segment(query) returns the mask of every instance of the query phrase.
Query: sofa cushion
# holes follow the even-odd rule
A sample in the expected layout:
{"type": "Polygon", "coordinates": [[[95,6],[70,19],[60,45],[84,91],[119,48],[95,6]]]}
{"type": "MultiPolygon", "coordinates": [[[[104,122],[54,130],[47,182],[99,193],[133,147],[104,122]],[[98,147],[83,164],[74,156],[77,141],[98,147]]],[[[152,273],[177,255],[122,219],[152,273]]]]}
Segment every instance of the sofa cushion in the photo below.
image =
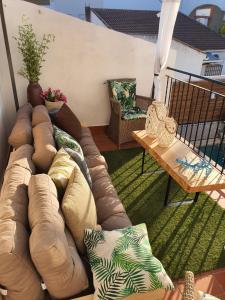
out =
{"type": "Polygon", "coordinates": [[[6,171],[4,175],[4,179],[1,191],[0,202],[0,219],[5,220],[10,219],[22,223],[29,230],[27,213],[28,207],[28,199],[27,190],[31,174],[36,170],[31,160],[31,158],[33,151],[33,147],[30,145],[24,145],[19,148],[15,151],[11,152],[8,165],[6,171]]]}
{"type": "Polygon", "coordinates": [[[20,147],[15,151],[11,151],[8,163],[6,170],[13,166],[19,166],[24,168],[28,170],[32,173],[36,172],[35,171],[35,167],[32,161],[32,155],[34,151],[34,147],[31,145],[29,145],[27,144],[20,147]]]}
{"type": "Polygon", "coordinates": [[[44,295],[43,291],[41,287],[41,280],[34,267],[32,263],[30,258],[29,247],[28,240],[29,242],[29,235],[23,224],[9,219],[7,220],[0,220],[0,281],[1,285],[7,289],[7,299],[14,300],[44,300],[44,295]]]}
{"type": "Polygon", "coordinates": [[[110,196],[106,195],[104,196],[99,198],[95,200],[97,210],[98,222],[100,224],[101,224],[110,217],[119,213],[125,213],[125,210],[123,205],[119,199],[118,196],[110,196]]]}
{"type": "Polygon", "coordinates": [[[65,148],[65,150],[77,164],[79,167],[84,176],[90,187],[92,187],[92,182],[88,166],[86,162],[86,158],[85,160],[84,157],[77,152],[69,148],[65,148]]]}
{"type": "Polygon", "coordinates": [[[110,230],[119,229],[125,228],[132,225],[132,224],[129,218],[126,213],[127,212],[123,212],[119,213],[113,214],[106,219],[102,224],[101,222],[102,229],[106,230],[110,230]]]}
{"type": "Polygon", "coordinates": [[[31,229],[32,229],[39,224],[51,222],[53,221],[55,223],[60,224],[60,226],[64,226],[64,220],[62,214],[60,210],[59,202],[57,198],[57,191],[55,185],[51,179],[47,174],[40,174],[31,177],[29,184],[28,190],[29,202],[28,210],[29,222],[31,229]]]}
{"type": "Polygon", "coordinates": [[[62,202],[62,209],[65,219],[66,223],[72,234],[78,249],[83,255],[85,253],[85,249],[83,241],[84,235],[84,230],[87,228],[97,228],[97,216],[95,204],[93,196],[90,188],[78,166],[74,168],[71,176],[66,190],[62,202]]]}
{"type": "Polygon", "coordinates": [[[107,170],[108,168],[108,166],[106,161],[104,157],[105,156],[99,155],[90,155],[85,157],[85,160],[87,164],[88,168],[93,168],[100,165],[104,165],[107,170]]]}
{"type": "Polygon", "coordinates": [[[68,236],[59,207],[59,203],[56,196],[57,194],[56,188],[53,182],[49,176],[45,174],[39,174],[41,175],[32,176],[29,186],[29,220],[32,230],[30,241],[30,250],[32,259],[38,271],[41,275],[46,286],[52,297],[59,298],[63,298],[70,297],[82,291],[88,287],[88,281],[84,266],[78,254],[74,244],[71,245],[72,241],[68,236]]]}
{"type": "Polygon", "coordinates": [[[18,110],[15,124],[8,139],[9,144],[14,148],[16,149],[25,144],[32,144],[33,141],[32,130],[31,122],[32,106],[28,103],[24,105],[18,110]]]}
{"type": "Polygon", "coordinates": [[[34,127],[39,124],[42,123],[47,122],[51,122],[51,120],[49,116],[47,108],[43,105],[38,105],[33,108],[32,119],[32,126],[34,127]]]}
{"type": "Polygon", "coordinates": [[[67,152],[62,148],[57,152],[55,156],[51,166],[49,170],[48,174],[51,178],[55,184],[61,196],[64,192],[68,183],[69,179],[76,164],[75,162],[67,152]]]}
{"type": "Polygon", "coordinates": [[[29,230],[27,214],[28,206],[28,200],[27,189],[31,174],[35,169],[31,159],[33,148],[31,145],[24,145],[19,148],[10,154],[9,162],[4,176],[4,180],[1,191],[0,204],[0,282],[7,290],[8,294],[7,299],[16,300],[20,300],[25,299],[30,300],[34,299],[39,300],[44,298],[43,292],[41,286],[41,280],[32,264],[29,252],[29,230]]]}
{"type": "Polygon", "coordinates": [[[39,124],[33,128],[34,143],[35,151],[32,158],[35,164],[40,171],[47,173],[52,163],[54,157],[57,151],[55,147],[55,144],[53,136],[53,129],[51,123],[47,122],[44,122],[39,124]]]}
{"type": "Polygon", "coordinates": [[[72,110],[64,103],[60,110],[55,113],[52,115],[53,119],[53,121],[56,125],[58,127],[69,134],[78,141],[80,140],[81,136],[81,124],[79,120],[72,110]]]}
{"type": "Polygon", "coordinates": [[[104,165],[99,165],[99,166],[92,168],[90,168],[90,172],[92,180],[92,190],[94,197],[96,201],[100,198],[105,196],[112,197],[118,197],[117,194],[117,193],[112,183],[109,175],[104,165]]]}
{"type": "Polygon", "coordinates": [[[148,291],[155,290],[163,288],[171,291],[174,287],[172,282],[159,260],[152,254],[151,247],[149,242],[147,229],[145,224],[141,224],[136,226],[110,231],[98,231],[89,229],[85,230],[85,245],[87,246],[88,254],[93,273],[95,289],[94,299],[123,299],[132,294],[137,293],[144,293],[148,291]]]}
{"type": "Polygon", "coordinates": [[[70,135],[68,134],[64,131],[57,127],[58,126],[53,125],[54,131],[54,137],[58,148],[62,148],[61,147],[65,148],[69,148],[77,152],[82,156],[83,156],[83,152],[81,147],[79,143],[70,135]]]}

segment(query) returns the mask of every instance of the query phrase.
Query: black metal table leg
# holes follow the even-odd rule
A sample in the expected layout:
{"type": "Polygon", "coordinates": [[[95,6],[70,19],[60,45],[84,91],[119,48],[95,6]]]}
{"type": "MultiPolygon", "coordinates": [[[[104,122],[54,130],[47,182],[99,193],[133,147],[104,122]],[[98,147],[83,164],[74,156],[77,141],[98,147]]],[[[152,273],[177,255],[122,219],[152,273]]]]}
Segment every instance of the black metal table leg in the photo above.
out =
{"type": "Polygon", "coordinates": [[[142,162],[141,173],[142,175],[144,173],[144,169],[145,157],[145,148],[143,148],[142,162]]]}
{"type": "Polygon", "coordinates": [[[196,192],[194,199],[194,202],[197,202],[200,192],[196,192]]]}
{"type": "Polygon", "coordinates": [[[168,204],[168,200],[170,188],[172,179],[172,178],[169,174],[167,185],[166,194],[165,195],[164,206],[167,206],[168,204]]]}

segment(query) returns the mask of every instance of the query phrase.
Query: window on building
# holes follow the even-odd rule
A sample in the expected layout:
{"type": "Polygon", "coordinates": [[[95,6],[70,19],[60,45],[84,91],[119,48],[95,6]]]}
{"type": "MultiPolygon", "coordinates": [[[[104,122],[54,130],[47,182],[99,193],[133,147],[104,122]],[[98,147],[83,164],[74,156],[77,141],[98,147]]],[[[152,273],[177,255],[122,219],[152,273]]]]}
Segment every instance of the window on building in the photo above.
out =
{"type": "Polygon", "coordinates": [[[211,15],[211,8],[203,8],[201,9],[196,9],[195,18],[197,21],[206,26],[208,26],[209,19],[211,15]]]}

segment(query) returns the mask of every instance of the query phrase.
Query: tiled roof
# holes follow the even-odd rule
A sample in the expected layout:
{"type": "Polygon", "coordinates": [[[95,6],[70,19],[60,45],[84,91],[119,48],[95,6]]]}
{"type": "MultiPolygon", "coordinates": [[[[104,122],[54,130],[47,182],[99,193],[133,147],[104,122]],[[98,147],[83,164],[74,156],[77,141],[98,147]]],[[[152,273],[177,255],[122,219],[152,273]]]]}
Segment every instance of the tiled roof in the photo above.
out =
{"type": "MultiPolygon", "coordinates": [[[[139,35],[158,35],[159,18],[157,16],[158,11],[129,10],[111,9],[102,9],[92,8],[91,10],[99,17],[106,26],[114,30],[128,34],[139,35]]],[[[192,47],[203,51],[206,50],[214,50],[225,49],[225,38],[224,38],[212,30],[187,16],[181,13],[178,13],[174,31],[174,37],[175,39],[192,47]]]]}
{"type": "Polygon", "coordinates": [[[24,0],[26,1],[34,4],[41,5],[49,5],[50,4],[50,0],[24,0]]]}

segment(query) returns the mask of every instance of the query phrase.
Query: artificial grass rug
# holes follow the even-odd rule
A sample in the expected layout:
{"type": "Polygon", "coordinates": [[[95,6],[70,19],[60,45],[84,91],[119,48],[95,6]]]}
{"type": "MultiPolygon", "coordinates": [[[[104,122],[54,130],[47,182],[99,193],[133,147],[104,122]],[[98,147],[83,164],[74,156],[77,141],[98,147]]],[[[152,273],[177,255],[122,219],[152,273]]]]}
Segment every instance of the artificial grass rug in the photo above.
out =
{"type": "MultiPolygon", "coordinates": [[[[142,149],[136,148],[103,153],[109,167],[109,174],[121,200],[124,205],[128,215],[134,225],[142,223],[146,223],[150,241],[154,255],[161,261],[169,275],[174,279],[183,277],[186,270],[193,271],[195,274],[225,266],[225,211],[205,193],[201,193],[197,203],[181,205],[174,207],[164,207],[164,197],[166,190],[166,186],[168,175],[166,172],[162,173],[148,174],[140,175],[141,171],[142,149]]],[[[177,202],[191,196],[187,194],[173,181],[171,186],[169,200],[177,202]]],[[[145,156],[145,170],[157,170],[159,167],[149,155],[145,156]]]]}

